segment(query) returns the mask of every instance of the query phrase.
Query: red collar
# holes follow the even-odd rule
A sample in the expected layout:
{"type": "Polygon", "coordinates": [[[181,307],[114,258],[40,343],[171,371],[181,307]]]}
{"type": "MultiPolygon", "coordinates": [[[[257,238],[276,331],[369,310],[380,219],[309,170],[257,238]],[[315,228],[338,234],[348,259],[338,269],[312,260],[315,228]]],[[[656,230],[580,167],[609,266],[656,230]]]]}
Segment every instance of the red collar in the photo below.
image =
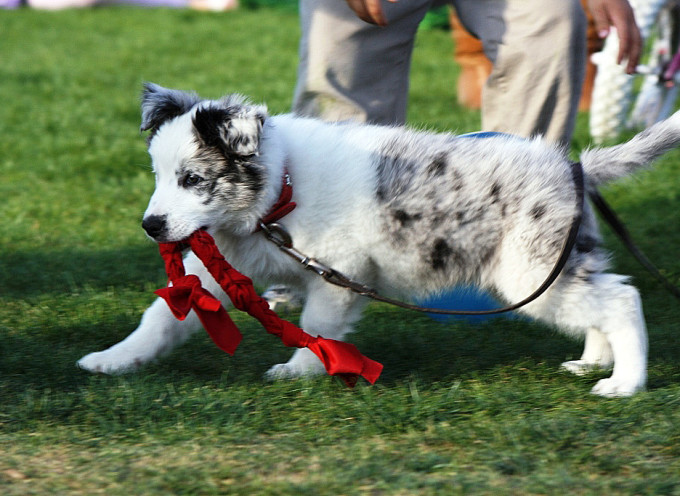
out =
{"type": "Polygon", "coordinates": [[[284,167],[281,191],[278,200],[271,208],[268,213],[263,216],[257,226],[255,232],[261,230],[260,224],[266,225],[275,222],[288,214],[296,207],[296,203],[291,201],[293,192],[292,188],[292,184],[288,170],[284,167]]]}

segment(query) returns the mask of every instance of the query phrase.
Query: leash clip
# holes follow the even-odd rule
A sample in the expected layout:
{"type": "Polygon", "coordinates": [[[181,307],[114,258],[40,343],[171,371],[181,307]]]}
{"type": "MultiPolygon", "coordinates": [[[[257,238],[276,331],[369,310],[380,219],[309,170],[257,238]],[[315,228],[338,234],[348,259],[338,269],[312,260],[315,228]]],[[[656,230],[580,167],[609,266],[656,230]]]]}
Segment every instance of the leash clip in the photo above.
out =
{"type": "Polygon", "coordinates": [[[260,220],[259,226],[265,235],[267,239],[271,241],[280,248],[292,248],[292,238],[288,231],[280,224],[275,222],[266,224],[260,220]]]}
{"type": "Polygon", "coordinates": [[[334,270],[318,261],[301,253],[293,247],[292,237],[285,227],[277,222],[266,224],[260,220],[259,226],[266,238],[276,245],[279,249],[302,265],[306,268],[327,279],[333,276],[334,270]]]}

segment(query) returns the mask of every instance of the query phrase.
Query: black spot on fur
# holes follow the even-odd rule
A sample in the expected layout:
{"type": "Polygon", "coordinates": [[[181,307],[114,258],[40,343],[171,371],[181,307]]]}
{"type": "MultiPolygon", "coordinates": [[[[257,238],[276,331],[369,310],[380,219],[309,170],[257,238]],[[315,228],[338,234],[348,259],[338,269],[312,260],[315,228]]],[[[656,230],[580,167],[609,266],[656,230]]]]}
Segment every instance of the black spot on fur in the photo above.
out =
{"type": "Polygon", "coordinates": [[[462,174],[457,170],[453,168],[452,173],[452,178],[451,187],[453,191],[458,191],[462,190],[465,184],[462,174]]]}
{"type": "Polygon", "coordinates": [[[576,242],[575,248],[578,252],[583,253],[589,253],[596,249],[600,245],[597,239],[593,237],[589,236],[585,236],[583,237],[579,237],[576,242]]]}
{"type": "Polygon", "coordinates": [[[564,269],[563,275],[579,280],[587,284],[591,282],[592,275],[597,272],[589,270],[578,264],[575,265],[573,264],[564,269]]]}
{"type": "Polygon", "coordinates": [[[394,210],[393,215],[394,219],[398,221],[402,227],[407,227],[415,221],[421,220],[422,215],[418,213],[414,214],[409,214],[403,210],[394,210]]]}
{"type": "Polygon", "coordinates": [[[497,203],[500,199],[501,187],[499,183],[495,181],[491,188],[490,192],[491,202],[493,204],[497,203]]]}
{"type": "Polygon", "coordinates": [[[500,209],[500,214],[503,218],[506,216],[507,204],[501,200],[502,186],[498,182],[494,182],[489,192],[490,204],[493,205],[498,205],[500,209]]]}
{"type": "Polygon", "coordinates": [[[545,205],[541,204],[536,204],[532,209],[530,213],[531,217],[535,220],[538,220],[543,217],[546,213],[547,209],[545,205]]]}
{"type": "Polygon", "coordinates": [[[264,185],[264,174],[262,168],[253,164],[249,162],[242,163],[242,176],[243,180],[248,186],[251,190],[255,192],[259,192],[263,189],[264,185]]]}
{"type": "Polygon", "coordinates": [[[429,221],[432,230],[433,230],[441,226],[442,223],[446,222],[447,216],[445,213],[435,210],[429,215],[429,221]]]}
{"type": "Polygon", "coordinates": [[[376,197],[382,202],[387,202],[407,192],[418,170],[418,163],[410,159],[408,154],[409,150],[401,143],[396,139],[387,141],[377,156],[377,180],[376,197]]]}
{"type": "Polygon", "coordinates": [[[456,211],[454,217],[456,221],[459,228],[475,223],[479,222],[486,216],[487,212],[487,208],[476,207],[478,208],[471,208],[466,210],[462,210],[456,211]]]}
{"type": "Polygon", "coordinates": [[[443,152],[435,156],[431,163],[428,166],[427,170],[429,175],[434,176],[441,176],[445,172],[447,164],[447,154],[443,152]]]}
{"type": "Polygon", "coordinates": [[[480,265],[485,266],[489,264],[493,259],[496,253],[498,245],[492,244],[482,251],[480,255],[480,265]]]}
{"type": "Polygon", "coordinates": [[[431,252],[431,259],[430,263],[432,268],[435,270],[444,270],[446,267],[449,259],[453,252],[451,248],[444,239],[438,237],[433,245],[431,252]]]}

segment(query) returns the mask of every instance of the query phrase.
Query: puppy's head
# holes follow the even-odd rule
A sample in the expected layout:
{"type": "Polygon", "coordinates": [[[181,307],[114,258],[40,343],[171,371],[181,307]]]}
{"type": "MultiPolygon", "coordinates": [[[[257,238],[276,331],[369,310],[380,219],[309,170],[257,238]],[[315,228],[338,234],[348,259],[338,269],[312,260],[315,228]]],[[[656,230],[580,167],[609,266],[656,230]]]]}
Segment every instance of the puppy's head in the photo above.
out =
{"type": "Polygon", "coordinates": [[[149,236],[159,242],[172,242],[184,239],[198,229],[227,229],[237,233],[250,231],[257,219],[257,208],[263,197],[266,170],[259,160],[260,139],[267,114],[266,107],[250,104],[240,95],[230,95],[218,100],[202,100],[196,94],[162,88],[153,84],[146,84],[142,99],[142,131],[149,131],[149,151],[156,176],[156,189],[144,215],[143,226],[149,236]]]}

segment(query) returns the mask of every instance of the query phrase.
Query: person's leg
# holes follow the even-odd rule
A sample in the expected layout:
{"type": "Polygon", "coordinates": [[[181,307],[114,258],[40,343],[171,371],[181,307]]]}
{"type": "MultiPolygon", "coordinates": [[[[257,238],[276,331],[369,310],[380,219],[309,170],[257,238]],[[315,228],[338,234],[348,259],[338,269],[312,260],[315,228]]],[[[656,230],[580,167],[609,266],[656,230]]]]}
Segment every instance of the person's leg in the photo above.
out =
{"type": "Polygon", "coordinates": [[[385,27],[377,27],[359,20],[343,0],[300,0],[300,14],[302,33],[297,85],[292,110],[299,115],[319,117],[331,121],[351,120],[384,124],[404,124],[406,117],[410,64],[414,37],[418,26],[431,4],[432,0],[413,0],[383,4],[389,24],[385,27]]]}
{"type": "Polygon", "coordinates": [[[484,130],[507,132],[524,136],[543,135],[549,140],[563,144],[569,144],[574,127],[586,62],[586,19],[579,0],[457,0],[456,6],[460,19],[467,28],[482,40],[486,54],[495,64],[484,88],[482,98],[482,126],[484,130]]]}

